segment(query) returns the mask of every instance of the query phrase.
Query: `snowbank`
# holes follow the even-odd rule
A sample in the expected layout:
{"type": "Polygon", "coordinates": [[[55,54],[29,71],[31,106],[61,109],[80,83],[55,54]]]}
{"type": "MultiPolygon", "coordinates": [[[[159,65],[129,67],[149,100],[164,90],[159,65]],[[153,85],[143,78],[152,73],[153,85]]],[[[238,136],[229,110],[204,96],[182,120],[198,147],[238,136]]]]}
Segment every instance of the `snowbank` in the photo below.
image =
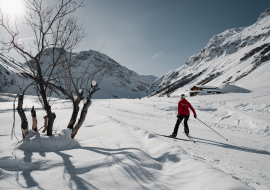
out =
{"type": "Polygon", "coordinates": [[[47,136],[44,134],[30,130],[24,141],[18,145],[18,148],[25,151],[34,152],[52,152],[70,149],[75,147],[79,145],[75,140],[71,139],[71,135],[72,131],[71,129],[63,129],[62,131],[58,133],[51,136],[47,136]],[[71,141],[75,141],[77,143],[75,143],[71,141]]]}

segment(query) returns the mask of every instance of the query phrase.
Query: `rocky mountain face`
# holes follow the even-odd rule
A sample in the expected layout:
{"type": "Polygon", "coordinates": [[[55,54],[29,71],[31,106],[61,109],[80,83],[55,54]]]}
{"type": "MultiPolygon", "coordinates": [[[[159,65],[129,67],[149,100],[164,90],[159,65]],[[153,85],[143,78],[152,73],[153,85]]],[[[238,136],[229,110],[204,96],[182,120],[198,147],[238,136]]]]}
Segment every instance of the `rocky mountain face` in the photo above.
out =
{"type": "MultiPolygon", "coordinates": [[[[144,77],[129,69],[121,65],[111,58],[106,55],[96,51],[90,50],[88,51],[83,51],[73,55],[74,59],[75,59],[81,62],[80,65],[86,65],[90,62],[93,63],[93,70],[95,70],[102,64],[106,64],[111,66],[111,68],[104,77],[101,82],[99,86],[102,89],[94,95],[94,98],[108,98],[113,96],[113,95],[118,97],[125,98],[136,98],[146,96],[149,90],[152,80],[148,78],[144,77]]],[[[80,70],[84,68],[76,68],[80,70]]]]}
{"type": "Polygon", "coordinates": [[[257,22],[250,26],[238,28],[230,29],[212,37],[206,47],[202,49],[200,53],[192,56],[188,59],[184,66],[171,71],[154,81],[150,88],[150,93],[152,96],[156,95],[161,96],[165,95],[169,88],[172,92],[181,88],[182,90],[187,89],[196,84],[201,85],[213,85],[218,86],[224,83],[234,83],[243,80],[255,70],[265,64],[270,64],[270,7],[265,12],[261,14],[257,22]]]}
{"type": "Polygon", "coordinates": [[[261,14],[259,18],[258,17],[258,21],[265,17],[269,16],[270,14],[270,7],[268,8],[267,8],[265,12],[261,14]]]}
{"type": "MultiPolygon", "coordinates": [[[[68,54],[72,56],[73,64],[73,69],[77,70],[79,73],[84,71],[87,64],[91,61],[91,66],[93,70],[97,69],[103,64],[109,64],[111,69],[107,72],[99,86],[101,89],[94,96],[94,98],[108,98],[114,95],[118,97],[128,98],[136,98],[141,97],[146,95],[153,80],[143,77],[121,65],[106,55],[92,50],[84,51],[77,53],[68,54]]],[[[20,63],[13,59],[1,53],[0,56],[0,92],[11,93],[20,93],[21,91],[20,87],[24,87],[30,84],[35,79],[25,65],[20,63]]],[[[50,51],[46,50],[42,57],[44,63],[42,65],[42,70],[46,73],[50,73],[50,67],[48,67],[51,58],[50,51]]],[[[61,86],[54,85],[54,91],[53,96],[59,97],[66,97],[61,86]]],[[[35,94],[34,88],[29,88],[25,94],[35,94]]]]}

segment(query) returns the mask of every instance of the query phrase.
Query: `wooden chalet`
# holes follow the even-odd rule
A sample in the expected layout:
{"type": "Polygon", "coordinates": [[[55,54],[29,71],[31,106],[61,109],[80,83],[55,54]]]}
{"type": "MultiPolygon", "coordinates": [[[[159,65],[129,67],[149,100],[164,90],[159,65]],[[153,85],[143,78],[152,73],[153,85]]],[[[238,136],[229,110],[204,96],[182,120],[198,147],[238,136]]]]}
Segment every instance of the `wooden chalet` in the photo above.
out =
{"type": "Polygon", "coordinates": [[[222,90],[217,87],[213,86],[212,86],[196,85],[189,89],[190,96],[196,96],[198,93],[205,92],[213,94],[217,94],[222,93],[222,90]]]}

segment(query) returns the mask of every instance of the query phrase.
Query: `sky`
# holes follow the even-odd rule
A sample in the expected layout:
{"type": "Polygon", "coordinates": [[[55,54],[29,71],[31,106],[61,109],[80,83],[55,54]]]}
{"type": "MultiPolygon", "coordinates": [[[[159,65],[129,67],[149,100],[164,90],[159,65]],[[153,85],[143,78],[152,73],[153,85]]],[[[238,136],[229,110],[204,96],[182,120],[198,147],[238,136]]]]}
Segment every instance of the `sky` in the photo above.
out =
{"type": "MultiPolygon", "coordinates": [[[[183,66],[189,57],[200,52],[207,44],[211,37],[228,29],[239,27],[245,27],[255,23],[260,15],[266,8],[270,7],[270,2],[265,0],[206,0],[85,0],[86,6],[78,10],[75,15],[84,26],[85,31],[88,35],[80,44],[76,50],[77,52],[88,50],[99,50],[103,45],[104,47],[99,51],[107,55],[122,65],[136,72],[141,75],[153,75],[159,77],[172,70],[183,66]]],[[[18,24],[21,38],[25,40],[30,40],[33,36],[30,29],[23,24],[23,15],[18,18],[18,24]]],[[[18,61],[23,62],[23,59],[13,51],[7,54],[18,61]]],[[[0,39],[7,38],[0,27],[0,39]]],[[[12,0],[0,0],[0,6],[6,1],[12,2],[12,0]]],[[[53,0],[47,0],[47,2],[53,2],[53,0]]],[[[25,11],[21,11],[21,16],[25,11]]]]}

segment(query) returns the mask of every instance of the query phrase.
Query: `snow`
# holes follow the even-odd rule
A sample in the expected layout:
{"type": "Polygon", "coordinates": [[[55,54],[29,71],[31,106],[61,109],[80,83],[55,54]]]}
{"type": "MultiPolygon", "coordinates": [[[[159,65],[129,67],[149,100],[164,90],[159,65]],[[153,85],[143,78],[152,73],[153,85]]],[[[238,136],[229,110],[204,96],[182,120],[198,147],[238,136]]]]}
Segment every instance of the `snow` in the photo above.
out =
{"type": "Polygon", "coordinates": [[[92,86],[96,86],[97,82],[96,84],[96,81],[92,80],[92,86]]]}
{"type": "Polygon", "coordinates": [[[84,90],[80,89],[79,88],[78,93],[82,93],[82,91],[84,90]]]}
{"type": "MultiPolygon", "coordinates": [[[[270,109],[269,94],[260,90],[249,93],[232,93],[217,95],[187,97],[197,112],[198,118],[229,140],[225,140],[191,116],[189,121],[190,131],[196,142],[175,140],[155,135],[155,133],[168,135],[172,133],[176,120],[178,97],[166,98],[150,98],[136,99],[94,100],[84,124],[73,141],[70,137],[70,130],[66,129],[72,109],[72,105],[70,101],[53,98],[54,103],[52,109],[57,114],[54,126],[55,131],[53,137],[47,137],[44,133],[30,131],[25,141],[18,143],[16,139],[10,140],[10,134],[13,120],[12,107],[14,95],[10,94],[2,94],[0,101],[1,130],[0,137],[0,180],[1,188],[6,189],[36,188],[45,189],[57,188],[62,189],[254,189],[262,190],[270,188],[270,168],[269,164],[270,152],[269,140],[270,136],[270,109]]],[[[37,111],[38,128],[42,127],[44,113],[34,96],[26,96],[24,105],[29,123],[31,127],[31,118],[30,109],[33,104],[37,111]]],[[[16,113],[16,135],[21,141],[20,123],[18,115],[16,113]]],[[[178,137],[187,139],[182,132],[184,127],[180,126],[178,137]]]]}
{"type": "Polygon", "coordinates": [[[74,147],[77,143],[72,143],[71,135],[72,131],[71,129],[63,129],[61,132],[54,134],[51,137],[42,135],[38,132],[37,132],[30,130],[29,134],[26,136],[25,140],[20,143],[18,147],[18,148],[28,152],[46,152],[59,151],[74,147]]]}
{"type": "Polygon", "coordinates": [[[222,84],[219,88],[221,89],[223,93],[227,93],[231,92],[238,93],[236,92],[243,93],[249,93],[250,91],[246,89],[230,84],[222,84]]]}

